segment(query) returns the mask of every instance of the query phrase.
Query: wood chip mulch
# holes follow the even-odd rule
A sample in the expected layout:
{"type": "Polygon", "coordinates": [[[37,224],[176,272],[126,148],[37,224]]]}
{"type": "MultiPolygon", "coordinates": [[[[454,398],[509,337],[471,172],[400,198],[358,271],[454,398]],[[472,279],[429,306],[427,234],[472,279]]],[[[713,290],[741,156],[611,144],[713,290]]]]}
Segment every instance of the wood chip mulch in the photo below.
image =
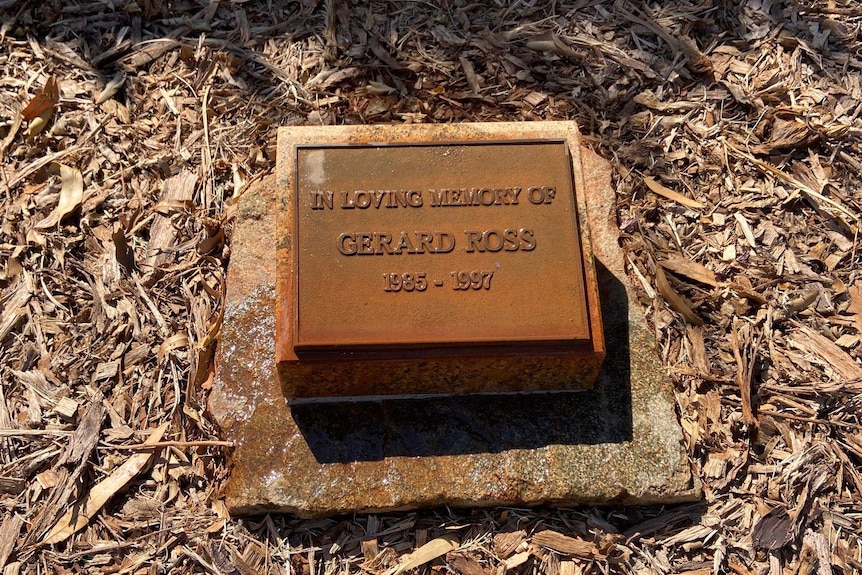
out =
{"type": "Polygon", "coordinates": [[[412,570],[471,575],[617,573],[682,574],[849,574],[862,572],[862,247],[859,236],[862,213],[862,1],[682,0],[646,3],[630,0],[412,1],[304,0],[299,2],[179,0],[0,0],[0,548],[2,575],[54,573],[399,574],[412,570]],[[252,182],[273,170],[275,126],[298,124],[447,122],[576,119],[589,145],[615,165],[620,230],[632,276],[671,373],[692,466],[705,485],[703,503],[674,507],[448,510],[302,521],[283,515],[231,520],[220,497],[229,449],[206,414],[236,200],[252,182]]]}

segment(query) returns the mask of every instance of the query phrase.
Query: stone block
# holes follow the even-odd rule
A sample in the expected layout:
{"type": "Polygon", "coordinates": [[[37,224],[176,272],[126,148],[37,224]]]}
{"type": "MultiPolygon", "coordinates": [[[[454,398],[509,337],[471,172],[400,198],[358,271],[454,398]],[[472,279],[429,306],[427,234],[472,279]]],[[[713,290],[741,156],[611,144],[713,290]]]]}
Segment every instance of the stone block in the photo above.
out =
{"type": "Polygon", "coordinates": [[[231,513],[239,515],[285,511],[302,517],[410,509],[434,506],[648,504],[690,501],[699,497],[700,487],[691,472],[674,408],[672,383],[658,356],[656,344],[625,273],[623,253],[619,247],[609,164],[581,147],[581,183],[595,263],[607,355],[592,390],[525,394],[445,396],[338,403],[287,405],[276,366],[276,262],[271,253],[279,238],[274,207],[282,203],[283,183],[269,177],[241,198],[233,238],[225,314],[217,356],[217,376],[208,407],[227,438],[236,442],[225,500],[231,513]]]}

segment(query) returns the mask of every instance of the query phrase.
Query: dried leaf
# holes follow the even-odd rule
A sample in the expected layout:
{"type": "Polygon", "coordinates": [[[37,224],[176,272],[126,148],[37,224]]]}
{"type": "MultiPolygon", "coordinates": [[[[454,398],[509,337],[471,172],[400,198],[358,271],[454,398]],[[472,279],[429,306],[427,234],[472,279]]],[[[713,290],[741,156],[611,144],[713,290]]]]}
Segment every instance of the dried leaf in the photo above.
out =
{"type": "Polygon", "coordinates": [[[41,117],[48,112],[52,113],[59,100],[60,95],[59,86],[55,77],[51,76],[46,82],[44,88],[33,97],[25,108],[21,112],[21,116],[28,121],[41,117]]]}
{"type": "Polygon", "coordinates": [[[706,207],[705,205],[698,201],[690,198],[668,188],[650,177],[644,177],[643,180],[649,189],[658,195],[677,202],[692,209],[702,209],[706,207]]]}
{"type": "Polygon", "coordinates": [[[118,62],[119,66],[129,72],[133,72],[158,58],[168,51],[176,48],[180,44],[177,40],[170,38],[162,38],[160,39],[138,44],[131,53],[124,57],[118,62]]]}
{"type": "Polygon", "coordinates": [[[175,213],[179,213],[191,211],[194,207],[194,202],[191,200],[161,200],[153,207],[153,211],[163,216],[169,216],[175,213]]]}
{"type": "MultiPolygon", "coordinates": [[[[42,543],[48,545],[62,542],[85,526],[99,511],[109,499],[147,466],[155,453],[155,449],[153,451],[132,455],[127,461],[113,471],[108,477],[92,487],[83,499],[74,505],[61,518],[46,536],[42,543]]],[[[166,422],[152,432],[149,438],[145,441],[145,445],[151,445],[159,442],[167,429],[170,423],[166,422]]]]}
{"type": "Polygon", "coordinates": [[[676,48],[685,56],[687,67],[693,72],[699,74],[711,74],[713,71],[713,65],[710,59],[700,51],[695,41],[685,35],[676,37],[676,48]]]}
{"type": "Polygon", "coordinates": [[[762,295],[751,289],[738,283],[731,282],[725,285],[727,285],[741,296],[760,305],[764,305],[768,302],[762,295]]]}
{"type": "Polygon", "coordinates": [[[405,572],[425,564],[457,548],[460,544],[454,536],[447,535],[443,537],[437,538],[427,543],[404,557],[399,565],[387,572],[387,575],[400,575],[405,572]]]}
{"type": "Polygon", "coordinates": [[[366,91],[370,94],[379,96],[389,94],[396,92],[395,88],[392,87],[382,82],[376,81],[370,81],[366,87],[366,91]]]}
{"type": "Polygon", "coordinates": [[[480,85],[479,78],[472,63],[465,55],[462,55],[458,58],[464,72],[467,83],[474,95],[478,95],[480,91],[480,85]]]}
{"type": "Polygon", "coordinates": [[[45,229],[50,228],[58,224],[63,218],[77,209],[83,201],[83,178],[81,172],[75,168],[70,167],[62,164],[53,164],[51,170],[60,172],[62,184],[59,202],[55,209],[45,218],[34,226],[38,229],[45,229]]]}
{"type": "Polygon", "coordinates": [[[19,113],[14,116],[12,124],[9,128],[7,134],[0,143],[0,157],[5,156],[6,151],[14,140],[23,122],[23,116],[19,113]]]}
{"type": "Polygon", "coordinates": [[[753,248],[757,248],[756,240],[750,225],[743,215],[743,214],[739,212],[735,212],[734,215],[735,218],[742,229],[747,242],[753,248]]]}
{"type": "Polygon", "coordinates": [[[187,335],[182,333],[177,333],[165,340],[159,348],[157,355],[158,361],[160,364],[166,355],[172,350],[181,348],[188,347],[189,343],[189,339],[187,335]]]}
{"type": "Polygon", "coordinates": [[[320,88],[325,89],[351,78],[358,76],[361,72],[360,68],[352,67],[346,67],[348,68],[339,69],[327,75],[325,79],[321,79],[320,88]]]}
{"type": "Polygon", "coordinates": [[[463,37],[462,35],[441,24],[436,26],[432,32],[435,38],[439,40],[442,44],[454,47],[462,47],[468,45],[468,39],[463,37]]]}
{"type": "Polygon", "coordinates": [[[26,307],[31,297],[35,291],[32,279],[29,273],[24,270],[14,287],[9,290],[12,293],[4,301],[0,301],[0,343],[4,340],[23,317],[26,316],[26,307]]]}
{"type": "Polygon", "coordinates": [[[537,51],[545,51],[550,52],[576,60],[578,59],[578,53],[567,44],[556,34],[552,32],[548,32],[537,36],[526,42],[526,48],[537,51]]]}
{"type": "Polygon", "coordinates": [[[752,534],[752,540],[756,548],[774,550],[782,548],[792,540],[794,536],[793,531],[793,522],[788,513],[783,507],[778,507],[767,514],[755,525],[752,534]]]}
{"type": "Polygon", "coordinates": [[[704,325],[703,321],[691,308],[685,299],[674,291],[670,285],[662,268],[657,266],[656,271],[656,286],[659,292],[669,305],[673,309],[682,315],[687,322],[696,325],[704,325]]]}
{"type": "Polygon", "coordinates": [[[224,232],[222,228],[219,228],[213,236],[205,238],[198,243],[196,248],[199,254],[208,254],[224,243],[224,232]]]}
{"type": "Polygon", "coordinates": [[[123,267],[127,274],[131,274],[136,269],[136,265],[134,255],[134,251],[129,244],[125,236],[122,226],[117,226],[112,235],[112,239],[114,247],[115,257],[118,263],[123,267]]]}
{"type": "Polygon", "coordinates": [[[49,108],[39,116],[30,121],[28,128],[28,142],[32,141],[35,136],[42,132],[48,124],[54,112],[53,108],[49,108]]]}
{"type": "Polygon", "coordinates": [[[646,90],[632,97],[634,102],[649,108],[660,111],[682,111],[699,107],[696,102],[661,102],[652,90],[646,90]]]}
{"type": "Polygon", "coordinates": [[[110,81],[106,84],[104,88],[96,98],[95,105],[98,106],[110,99],[118,92],[125,82],[126,78],[123,72],[117,72],[110,81]]]}
{"type": "Polygon", "coordinates": [[[720,285],[714,272],[701,264],[697,263],[678,253],[672,252],[668,252],[665,254],[668,259],[657,262],[661,267],[689,278],[704,284],[716,287],[720,285]]]}

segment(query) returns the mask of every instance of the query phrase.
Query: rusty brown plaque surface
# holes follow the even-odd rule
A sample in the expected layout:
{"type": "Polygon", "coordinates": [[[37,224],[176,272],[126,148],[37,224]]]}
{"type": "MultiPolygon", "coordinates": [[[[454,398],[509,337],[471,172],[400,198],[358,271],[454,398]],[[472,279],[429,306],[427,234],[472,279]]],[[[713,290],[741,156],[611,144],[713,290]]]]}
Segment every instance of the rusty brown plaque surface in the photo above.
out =
{"type": "Polygon", "coordinates": [[[542,142],[367,146],[309,146],[296,148],[295,245],[297,277],[296,350],[308,349],[477,344],[590,341],[590,331],[570,159],[564,142],[542,142]]]}
{"type": "Polygon", "coordinates": [[[403,395],[591,389],[605,354],[595,267],[587,229],[579,138],[575,124],[568,122],[392,126],[291,127],[279,129],[278,163],[279,203],[276,357],[284,395],[291,400],[403,395]]]}

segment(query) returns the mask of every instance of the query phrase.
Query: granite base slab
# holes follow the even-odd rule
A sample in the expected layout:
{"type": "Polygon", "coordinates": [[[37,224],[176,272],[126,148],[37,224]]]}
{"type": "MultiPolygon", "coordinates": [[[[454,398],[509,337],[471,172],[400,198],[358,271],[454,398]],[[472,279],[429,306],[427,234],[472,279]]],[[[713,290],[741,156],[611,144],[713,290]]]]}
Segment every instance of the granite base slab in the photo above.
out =
{"type": "Polygon", "coordinates": [[[216,381],[208,406],[227,439],[235,442],[225,500],[231,513],[237,516],[279,511],[309,517],[358,512],[376,512],[440,506],[647,504],[684,502],[700,498],[700,486],[692,475],[675,412],[671,381],[657,354],[655,342],[624,271],[623,254],[619,248],[609,164],[584,148],[581,188],[587,191],[587,208],[598,274],[607,356],[593,391],[530,394],[457,396],[289,406],[282,394],[275,362],[276,207],[280,202],[277,181],[271,176],[241,197],[233,238],[225,314],[216,362],[216,381]]]}

